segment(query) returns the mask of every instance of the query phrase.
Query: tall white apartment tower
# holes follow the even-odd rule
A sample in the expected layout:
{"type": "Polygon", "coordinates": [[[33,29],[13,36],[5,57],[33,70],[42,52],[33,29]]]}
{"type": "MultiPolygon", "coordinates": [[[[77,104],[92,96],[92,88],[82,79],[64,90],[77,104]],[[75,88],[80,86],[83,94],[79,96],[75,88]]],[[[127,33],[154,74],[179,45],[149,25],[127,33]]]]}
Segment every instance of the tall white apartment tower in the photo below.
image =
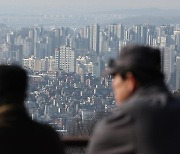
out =
{"type": "Polygon", "coordinates": [[[121,24],[117,25],[118,26],[114,29],[116,29],[115,32],[116,33],[119,40],[124,40],[124,26],[121,24]]]}
{"type": "Polygon", "coordinates": [[[180,30],[178,31],[174,31],[175,39],[176,47],[176,49],[179,55],[180,52],[180,30]]]}
{"type": "Polygon", "coordinates": [[[180,58],[178,55],[176,58],[176,90],[180,89],[180,58]]]}
{"type": "Polygon", "coordinates": [[[94,24],[96,25],[91,25],[90,28],[90,46],[89,44],[90,50],[95,51],[98,55],[99,53],[99,41],[100,27],[98,24],[94,24]]]}
{"type": "Polygon", "coordinates": [[[75,54],[74,50],[71,49],[71,47],[63,46],[60,47],[60,48],[55,51],[55,68],[58,69],[62,69],[66,72],[75,72],[75,54]]]}
{"type": "Polygon", "coordinates": [[[112,37],[116,36],[119,40],[123,41],[121,40],[124,40],[124,28],[122,24],[111,24],[113,25],[108,25],[107,29],[108,27],[108,32],[109,36],[114,36],[112,37]]]}
{"type": "Polygon", "coordinates": [[[175,50],[175,46],[171,45],[173,46],[168,47],[164,47],[164,65],[163,67],[165,75],[165,79],[168,84],[170,87],[168,88],[173,89],[174,89],[174,81],[175,77],[174,79],[175,73],[175,56],[176,52],[175,50]]]}

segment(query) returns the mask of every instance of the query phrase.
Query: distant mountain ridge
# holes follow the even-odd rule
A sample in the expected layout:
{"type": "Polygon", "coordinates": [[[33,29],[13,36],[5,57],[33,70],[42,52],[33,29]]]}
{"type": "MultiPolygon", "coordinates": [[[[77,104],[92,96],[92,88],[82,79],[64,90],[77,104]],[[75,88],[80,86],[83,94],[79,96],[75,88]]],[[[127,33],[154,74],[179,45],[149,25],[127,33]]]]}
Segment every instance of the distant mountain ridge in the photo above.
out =
{"type": "Polygon", "coordinates": [[[149,24],[158,26],[162,25],[171,24],[180,24],[180,16],[175,17],[171,17],[169,16],[170,17],[155,16],[157,17],[153,16],[138,16],[136,17],[130,17],[118,20],[115,20],[114,23],[122,23],[126,25],[141,24],[149,24]]]}
{"type": "Polygon", "coordinates": [[[146,8],[142,9],[125,9],[115,10],[109,11],[105,11],[93,12],[96,14],[119,14],[132,15],[141,16],[139,15],[150,16],[158,16],[156,15],[161,16],[180,16],[180,10],[172,9],[166,9],[150,8],[146,8]]]}

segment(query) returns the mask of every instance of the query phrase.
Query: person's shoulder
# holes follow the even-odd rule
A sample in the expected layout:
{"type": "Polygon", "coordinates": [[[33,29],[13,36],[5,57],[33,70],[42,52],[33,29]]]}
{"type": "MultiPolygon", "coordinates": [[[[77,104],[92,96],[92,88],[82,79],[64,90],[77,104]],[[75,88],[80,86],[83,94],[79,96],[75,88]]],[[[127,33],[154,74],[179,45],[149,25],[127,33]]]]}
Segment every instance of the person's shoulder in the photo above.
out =
{"type": "Polygon", "coordinates": [[[59,142],[61,138],[59,134],[50,126],[49,125],[40,123],[35,121],[31,121],[31,125],[30,127],[31,131],[28,132],[33,136],[36,135],[34,136],[39,136],[41,139],[42,141],[43,139],[47,141],[47,140],[55,142],[59,142]]]}
{"type": "Polygon", "coordinates": [[[115,113],[114,113],[111,115],[101,120],[96,126],[96,133],[100,133],[100,134],[105,132],[109,132],[116,131],[117,127],[119,130],[120,128],[125,126],[126,124],[126,126],[132,123],[133,119],[133,117],[132,116],[127,114],[123,112],[120,111],[122,110],[119,110],[115,113]]]}
{"type": "Polygon", "coordinates": [[[122,112],[127,112],[131,114],[138,112],[142,110],[155,109],[160,109],[166,107],[169,103],[173,102],[177,102],[177,98],[176,100],[169,92],[156,92],[158,93],[152,92],[153,93],[148,92],[147,95],[144,91],[145,94],[141,94],[133,96],[131,99],[124,103],[121,108],[122,112]]]}
{"type": "Polygon", "coordinates": [[[101,154],[108,153],[112,153],[113,150],[118,148],[117,147],[121,144],[125,145],[132,145],[133,140],[134,140],[132,135],[128,135],[131,134],[133,134],[131,125],[134,123],[132,123],[132,119],[129,115],[123,114],[125,113],[118,111],[120,112],[114,113],[111,116],[107,117],[99,122],[94,130],[92,138],[91,137],[90,142],[88,148],[88,154],[92,154],[96,153],[101,154]],[[126,133],[128,137],[124,138],[124,136],[126,133]]]}
{"type": "Polygon", "coordinates": [[[50,135],[54,135],[52,134],[56,135],[57,134],[54,129],[50,126],[46,124],[44,124],[34,121],[30,120],[29,127],[29,129],[35,133],[36,132],[40,134],[38,135],[45,135],[46,136],[50,134],[50,135]]]}

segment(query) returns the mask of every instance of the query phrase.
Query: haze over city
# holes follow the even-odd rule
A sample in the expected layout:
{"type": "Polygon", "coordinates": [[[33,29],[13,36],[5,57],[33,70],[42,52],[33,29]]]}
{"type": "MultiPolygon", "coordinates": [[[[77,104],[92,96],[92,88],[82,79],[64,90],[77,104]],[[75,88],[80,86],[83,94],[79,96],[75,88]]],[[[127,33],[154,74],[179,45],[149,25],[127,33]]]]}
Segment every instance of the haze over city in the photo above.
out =
{"type": "Polygon", "coordinates": [[[61,9],[64,8],[82,8],[95,9],[99,8],[103,10],[104,9],[122,9],[147,8],[156,7],[154,8],[169,9],[179,9],[180,3],[180,1],[174,0],[150,0],[152,1],[137,0],[131,1],[133,0],[125,0],[127,1],[121,0],[110,0],[112,1],[104,0],[90,0],[92,1],[84,0],[51,0],[53,1],[45,0],[33,0],[29,1],[19,0],[11,0],[7,1],[1,0],[0,2],[2,7],[6,6],[7,7],[43,7],[52,7],[61,9]]]}

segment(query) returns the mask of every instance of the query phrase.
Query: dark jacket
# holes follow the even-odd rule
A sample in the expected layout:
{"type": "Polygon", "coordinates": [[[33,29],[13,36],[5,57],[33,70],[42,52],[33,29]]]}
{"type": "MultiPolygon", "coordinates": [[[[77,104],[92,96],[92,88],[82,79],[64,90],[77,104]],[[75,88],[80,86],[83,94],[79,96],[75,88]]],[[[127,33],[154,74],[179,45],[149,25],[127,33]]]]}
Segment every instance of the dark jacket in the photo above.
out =
{"type": "Polygon", "coordinates": [[[121,105],[117,113],[102,121],[98,124],[95,130],[92,138],[89,145],[88,150],[88,154],[180,154],[180,103],[177,99],[173,98],[164,85],[157,85],[139,89],[128,101],[121,105]]]}
{"type": "Polygon", "coordinates": [[[58,135],[51,127],[46,125],[40,124],[31,120],[26,113],[23,107],[18,107],[3,105],[4,106],[0,106],[0,153],[3,154],[10,154],[14,153],[25,154],[29,153],[34,154],[49,154],[47,153],[54,154],[64,154],[62,144],[58,135]]]}

